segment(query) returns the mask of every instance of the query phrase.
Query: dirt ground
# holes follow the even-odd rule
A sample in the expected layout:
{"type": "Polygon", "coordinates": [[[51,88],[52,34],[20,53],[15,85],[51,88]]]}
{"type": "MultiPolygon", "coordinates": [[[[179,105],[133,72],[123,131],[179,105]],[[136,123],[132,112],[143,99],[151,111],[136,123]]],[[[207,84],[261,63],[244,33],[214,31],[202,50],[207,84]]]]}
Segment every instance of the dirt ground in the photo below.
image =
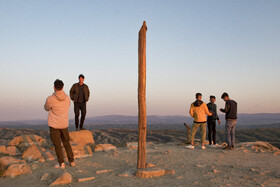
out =
{"type": "Polygon", "coordinates": [[[220,148],[208,148],[205,150],[200,149],[198,145],[195,150],[189,150],[177,143],[169,143],[165,144],[153,144],[147,150],[147,163],[151,163],[155,165],[159,168],[170,170],[174,170],[176,174],[170,174],[159,177],[144,179],[133,177],[118,176],[127,171],[132,172],[136,170],[137,150],[130,150],[126,147],[118,148],[115,152],[111,151],[107,152],[95,152],[92,157],[85,158],[76,160],[76,167],[72,168],[67,165],[66,170],[57,169],[53,168],[56,162],[41,163],[37,163],[37,168],[32,170],[32,174],[19,176],[13,179],[5,178],[0,178],[0,186],[7,187],[19,186],[21,187],[34,186],[43,187],[48,186],[65,171],[69,172],[73,178],[73,183],[64,186],[159,186],[250,186],[280,186],[280,155],[276,156],[269,152],[257,153],[252,151],[246,152],[240,148],[230,151],[225,151],[220,148]],[[77,178],[84,178],[87,177],[96,177],[94,180],[85,182],[77,182],[77,178]],[[41,176],[45,173],[50,174],[51,178],[45,181],[41,181],[41,176]],[[113,171],[106,173],[96,174],[97,170],[113,169],[113,171]]]}

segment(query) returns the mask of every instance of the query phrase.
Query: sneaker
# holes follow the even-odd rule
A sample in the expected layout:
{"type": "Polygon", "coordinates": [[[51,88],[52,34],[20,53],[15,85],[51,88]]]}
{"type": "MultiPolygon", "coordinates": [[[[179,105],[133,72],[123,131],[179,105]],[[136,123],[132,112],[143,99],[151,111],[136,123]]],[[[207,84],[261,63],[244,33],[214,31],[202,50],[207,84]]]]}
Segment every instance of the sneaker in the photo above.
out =
{"type": "Polygon", "coordinates": [[[204,146],[205,145],[201,146],[201,149],[205,150],[207,148],[204,146]]]}
{"type": "Polygon", "coordinates": [[[70,162],[70,166],[73,167],[75,167],[75,165],[76,167],[75,162],[70,162]]]}
{"type": "Polygon", "coordinates": [[[218,146],[215,144],[211,144],[210,147],[215,148],[218,146]]]}
{"type": "Polygon", "coordinates": [[[185,146],[185,148],[190,149],[194,149],[194,146],[190,144],[190,145],[185,146]]]}
{"type": "Polygon", "coordinates": [[[76,131],[79,131],[79,128],[76,128],[76,131]]]}
{"type": "Polygon", "coordinates": [[[56,163],[55,168],[60,169],[65,169],[65,164],[63,163],[61,164],[57,164],[56,163]]]}

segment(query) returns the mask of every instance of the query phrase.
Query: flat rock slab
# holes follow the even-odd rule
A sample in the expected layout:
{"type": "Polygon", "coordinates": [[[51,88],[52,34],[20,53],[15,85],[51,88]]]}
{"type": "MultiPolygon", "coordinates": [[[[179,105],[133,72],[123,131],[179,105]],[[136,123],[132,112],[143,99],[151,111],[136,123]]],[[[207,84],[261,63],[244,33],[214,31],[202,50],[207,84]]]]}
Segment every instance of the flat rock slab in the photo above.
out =
{"type": "Polygon", "coordinates": [[[95,179],[95,177],[89,177],[85,178],[80,178],[79,177],[78,182],[82,182],[89,181],[95,179]]]}
{"type": "Polygon", "coordinates": [[[172,174],[175,172],[172,170],[166,170],[158,168],[146,168],[144,169],[137,169],[136,172],[136,177],[143,178],[148,178],[157,177],[167,174],[172,174]],[[172,171],[174,172],[171,172],[172,171]]]}

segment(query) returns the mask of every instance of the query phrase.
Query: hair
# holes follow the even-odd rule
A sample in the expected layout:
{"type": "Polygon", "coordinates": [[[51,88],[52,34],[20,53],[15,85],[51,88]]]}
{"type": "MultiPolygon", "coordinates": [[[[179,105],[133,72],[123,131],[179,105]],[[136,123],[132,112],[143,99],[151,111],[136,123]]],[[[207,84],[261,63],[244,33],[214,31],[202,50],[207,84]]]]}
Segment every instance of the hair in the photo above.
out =
{"type": "Polygon", "coordinates": [[[224,92],[221,97],[223,100],[225,97],[229,97],[229,96],[226,92],[224,92]]]}
{"type": "Polygon", "coordinates": [[[64,85],[63,81],[62,81],[58,79],[56,79],[54,83],[54,86],[56,90],[62,90],[64,86],[64,85]]]}
{"type": "Polygon", "coordinates": [[[83,74],[80,74],[78,78],[82,78],[81,77],[84,79],[85,78],[83,74]]]}
{"type": "Polygon", "coordinates": [[[210,96],[210,100],[211,98],[216,99],[216,97],[212,95],[210,96]]]}
{"type": "Polygon", "coordinates": [[[203,96],[202,95],[201,93],[196,93],[195,97],[196,97],[197,100],[199,96],[203,96]]]}

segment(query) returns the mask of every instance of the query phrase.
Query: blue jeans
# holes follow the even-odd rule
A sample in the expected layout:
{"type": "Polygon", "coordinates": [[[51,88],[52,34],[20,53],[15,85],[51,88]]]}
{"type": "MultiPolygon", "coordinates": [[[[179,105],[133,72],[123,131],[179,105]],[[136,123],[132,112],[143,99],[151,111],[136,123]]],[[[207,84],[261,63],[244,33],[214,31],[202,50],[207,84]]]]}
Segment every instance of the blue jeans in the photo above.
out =
{"type": "Polygon", "coordinates": [[[226,142],[228,145],[229,146],[234,146],[235,140],[235,130],[237,122],[237,120],[226,120],[225,128],[226,136],[226,142]]]}

